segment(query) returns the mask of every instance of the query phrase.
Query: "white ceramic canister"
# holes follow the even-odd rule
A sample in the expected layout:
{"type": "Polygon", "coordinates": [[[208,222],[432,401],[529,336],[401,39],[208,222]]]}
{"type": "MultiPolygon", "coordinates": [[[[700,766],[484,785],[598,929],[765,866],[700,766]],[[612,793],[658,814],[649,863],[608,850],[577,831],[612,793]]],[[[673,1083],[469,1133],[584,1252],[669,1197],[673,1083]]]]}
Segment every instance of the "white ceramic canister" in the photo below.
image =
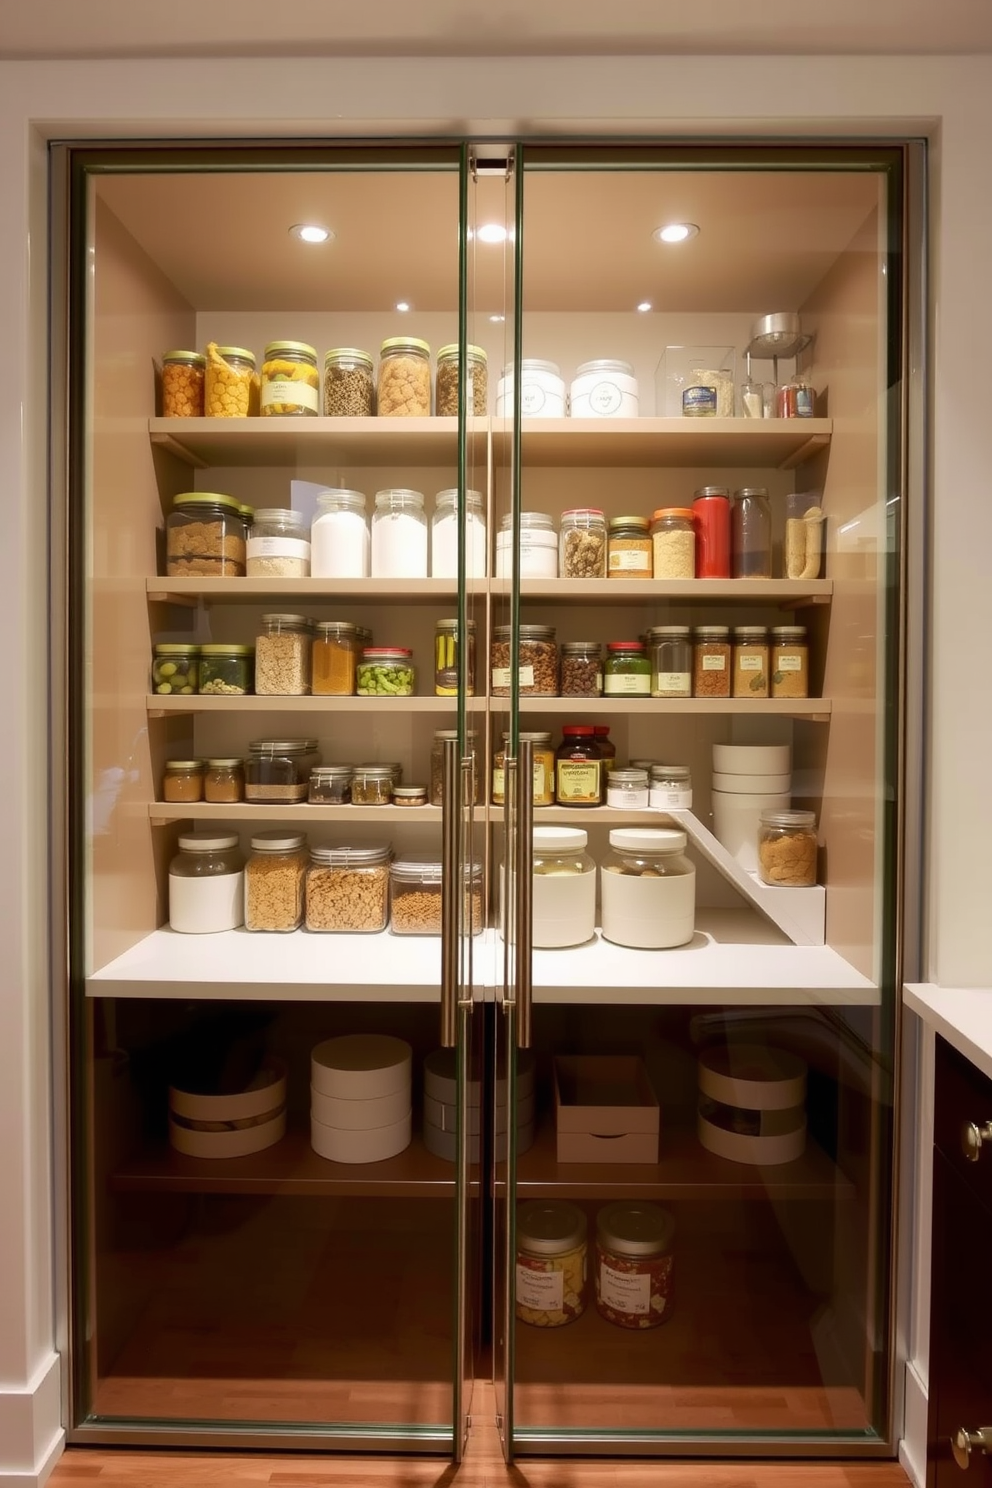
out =
{"type": "Polygon", "coordinates": [[[569,407],[571,418],[635,418],[639,412],[639,393],[637,380],[630,363],[618,360],[600,359],[585,362],[579,365],[570,387],[569,407]]]}
{"type": "Polygon", "coordinates": [[[541,948],[554,948],[581,944],[594,936],[595,929],[596,870],[593,861],[585,852],[589,834],[585,830],[567,827],[538,827],[533,829],[533,871],[532,902],[533,946],[541,948]]]}
{"type": "MultiPolygon", "coordinates": [[[[549,514],[538,512],[520,512],[519,574],[521,578],[558,578],[558,537],[553,520],[549,514]]],[[[512,514],[506,513],[502,519],[501,529],[496,538],[496,578],[510,578],[512,574],[513,542],[512,514]]]]}
{"type": "Polygon", "coordinates": [[[610,852],[601,867],[602,935],[613,943],[636,948],[670,948],[688,943],[694,934],[695,866],[684,856],[688,838],[682,830],[662,828],[617,828],[609,833],[610,852]]]}
{"type": "MultiPolygon", "coordinates": [[[[437,492],[431,528],[431,576],[437,578],[458,578],[458,491],[456,487],[437,492]]],[[[487,570],[487,532],[482,493],[468,489],[465,494],[465,577],[485,577],[487,570]]]]}
{"type": "Polygon", "coordinates": [[[312,577],[351,578],[365,578],[369,576],[370,558],[370,537],[366,509],[366,497],[362,492],[346,489],[331,489],[317,493],[316,512],[311,529],[310,573],[312,577]]]}
{"type": "Polygon", "coordinates": [[[371,578],[426,578],[428,574],[428,530],[423,493],[407,488],[389,488],[376,493],[371,528],[371,578]]]}
{"type": "Polygon", "coordinates": [[[236,834],[188,834],[178,838],[179,851],[170,863],[168,878],[170,928],[181,933],[210,934],[237,928],[243,924],[244,892],[244,863],[236,834]]]}
{"type": "MultiPolygon", "coordinates": [[[[520,389],[521,417],[565,417],[566,407],[566,391],[558,364],[550,361],[524,358],[520,364],[520,389]]],[[[514,363],[508,363],[497,385],[496,417],[511,417],[513,413],[514,387],[514,363]]]]}
{"type": "Polygon", "coordinates": [[[713,815],[714,834],[724,847],[734,856],[745,871],[755,873],[759,870],[757,850],[761,811],[768,809],[789,807],[791,799],[789,791],[759,794],[728,792],[713,790],[711,794],[713,815]]]}

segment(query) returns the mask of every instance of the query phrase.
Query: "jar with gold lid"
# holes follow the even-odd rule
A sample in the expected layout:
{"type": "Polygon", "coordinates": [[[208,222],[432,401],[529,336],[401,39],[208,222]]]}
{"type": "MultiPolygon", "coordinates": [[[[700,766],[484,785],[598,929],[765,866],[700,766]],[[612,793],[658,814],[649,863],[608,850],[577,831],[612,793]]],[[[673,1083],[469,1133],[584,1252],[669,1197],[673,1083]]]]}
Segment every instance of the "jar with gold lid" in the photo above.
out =
{"type": "Polygon", "coordinates": [[[260,411],[263,416],[317,416],[319,411],[320,376],[315,348],[307,343],[292,341],[274,341],[266,344],[261,374],[260,399],[260,411]]]}
{"type": "Polygon", "coordinates": [[[520,1321],[539,1327],[561,1327],[580,1317],[587,1304],[587,1221],[583,1211],[569,1201],[540,1199],[520,1204],[516,1217],[515,1313],[520,1321]]]}

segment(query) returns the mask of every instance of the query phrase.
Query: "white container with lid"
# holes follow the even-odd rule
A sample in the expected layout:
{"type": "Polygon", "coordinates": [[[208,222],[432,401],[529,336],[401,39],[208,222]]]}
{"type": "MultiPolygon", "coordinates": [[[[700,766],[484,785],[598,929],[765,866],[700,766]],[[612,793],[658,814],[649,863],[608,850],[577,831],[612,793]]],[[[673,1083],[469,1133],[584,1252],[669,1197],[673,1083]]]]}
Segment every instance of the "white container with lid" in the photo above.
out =
{"type": "Polygon", "coordinates": [[[412,1132],[412,1113],[408,1110],[400,1120],[387,1126],[362,1130],[337,1128],[324,1124],[311,1113],[311,1145],[319,1155],[331,1161],[350,1164],[362,1164],[382,1161],[401,1153],[410,1143],[412,1132]]]}
{"type": "Polygon", "coordinates": [[[423,493],[407,488],[389,488],[376,493],[371,528],[371,578],[424,578],[428,576],[428,532],[423,493]]]}
{"type": "MultiPolygon", "coordinates": [[[[526,511],[519,514],[519,572],[521,578],[556,578],[558,574],[558,537],[552,517],[548,513],[526,511]]],[[[508,513],[502,517],[501,529],[496,538],[496,577],[507,578],[512,576],[513,552],[512,514],[508,513]]]]}
{"type": "MultiPolygon", "coordinates": [[[[437,493],[431,528],[431,577],[458,578],[458,488],[450,488],[437,493]]],[[[487,572],[487,531],[482,493],[469,489],[465,493],[465,577],[485,577],[487,572]]]]}
{"type": "Polygon", "coordinates": [[[635,418],[639,412],[639,388],[631,363],[619,360],[599,359],[585,362],[579,365],[570,387],[570,414],[572,418],[635,418]]]}
{"type": "Polygon", "coordinates": [[[532,891],[533,945],[540,948],[552,948],[581,944],[595,935],[596,866],[586,852],[588,832],[578,828],[550,826],[533,828],[533,887],[532,891]]]}
{"type": "Polygon", "coordinates": [[[602,935],[616,944],[637,948],[668,948],[686,944],[694,935],[695,866],[684,856],[688,837],[682,830],[662,828],[617,828],[609,833],[610,850],[601,867],[602,935]]]}
{"type": "Polygon", "coordinates": [[[324,1041],[311,1051],[311,1086],[322,1094],[342,1099],[371,1099],[389,1095],[400,1090],[410,1091],[412,1074],[412,1049],[408,1042],[393,1036],[369,1033],[344,1035],[324,1041]]]}
{"type": "Polygon", "coordinates": [[[181,933],[208,934],[234,929],[243,924],[244,864],[236,834],[209,835],[204,833],[179,836],[179,852],[169,865],[169,928],[181,933]]]}
{"type": "Polygon", "coordinates": [[[659,762],[650,765],[650,807],[660,809],[691,809],[693,800],[690,767],[683,765],[669,765],[659,762]]]}
{"type": "Polygon", "coordinates": [[[792,1052],[761,1045],[731,1042],[704,1049],[698,1059],[698,1105],[697,1134],[702,1147],[732,1161],[761,1165],[773,1165],[796,1160],[804,1151],[806,1139],[806,1063],[792,1052]]]}
{"type": "Polygon", "coordinates": [[[791,773],[791,748],[788,744],[756,746],[713,744],[713,771],[729,774],[766,775],[779,775],[791,773]]]}
{"type": "Polygon", "coordinates": [[[409,1087],[405,1086],[387,1095],[362,1099],[348,1099],[330,1096],[311,1086],[311,1115],[322,1124],[342,1130],[367,1130],[392,1125],[404,1119],[410,1107],[411,1092],[409,1087]]]}
{"type": "MultiPolygon", "coordinates": [[[[520,387],[521,417],[565,417],[566,407],[566,389],[557,363],[540,359],[526,358],[520,362],[520,387]]],[[[505,366],[497,385],[496,417],[512,417],[514,396],[514,363],[505,366]]]]}
{"type": "Polygon", "coordinates": [[[361,492],[344,488],[323,490],[316,497],[316,512],[311,529],[310,573],[312,577],[364,578],[369,576],[370,560],[370,536],[366,510],[366,496],[361,492]]]}

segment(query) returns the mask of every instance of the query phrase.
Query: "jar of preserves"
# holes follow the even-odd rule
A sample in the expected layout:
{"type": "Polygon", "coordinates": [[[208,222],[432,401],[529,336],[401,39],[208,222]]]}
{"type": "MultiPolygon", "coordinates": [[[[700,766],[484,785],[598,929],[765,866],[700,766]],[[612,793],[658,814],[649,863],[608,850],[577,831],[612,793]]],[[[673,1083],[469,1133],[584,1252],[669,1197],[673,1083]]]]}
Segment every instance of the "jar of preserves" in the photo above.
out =
{"type": "Polygon", "coordinates": [[[644,1201],[618,1201],[599,1210],[596,1221],[595,1295],[597,1309],[604,1318],[618,1326],[636,1329],[652,1328],[666,1322],[671,1315],[673,1304],[673,1242],[675,1226],[671,1213],[660,1206],[644,1201]]]}
{"type": "Polygon", "coordinates": [[[791,809],[762,809],[759,819],[757,860],[759,877],[763,883],[778,886],[805,887],[815,885],[817,880],[817,837],[815,813],[809,810],[791,809]]]}
{"type": "Polygon", "coordinates": [[[260,411],[263,416],[317,416],[320,411],[320,376],[315,348],[306,343],[294,341],[274,341],[266,344],[261,372],[260,411]]]}
{"type": "Polygon", "coordinates": [[[587,1294],[587,1222],[584,1212],[571,1202],[559,1200],[532,1200],[517,1206],[516,1218],[515,1315],[520,1321],[539,1327],[559,1327],[574,1321],[585,1310],[587,1294]]]}
{"type": "Polygon", "coordinates": [[[809,694],[808,644],[806,627],[785,625],[771,628],[771,637],[769,662],[770,674],[770,693],[771,697],[804,698],[809,694]]]}
{"type": "Polygon", "coordinates": [[[302,923],[305,874],[308,858],[305,834],[282,829],[257,833],[250,838],[251,850],[245,867],[244,884],[244,924],[247,931],[291,932],[302,923]]]}
{"type": "Polygon", "coordinates": [[[563,739],[556,752],[555,792],[557,804],[586,808],[598,806],[603,802],[603,757],[592,725],[567,725],[562,728],[563,739]]]}
{"type": "Polygon", "coordinates": [[[202,416],[204,412],[204,393],[206,357],[196,351],[182,350],[171,350],[163,353],[161,381],[162,417],[191,417],[202,416]]]}
{"type": "Polygon", "coordinates": [[[187,643],[158,643],[153,646],[153,659],[151,673],[152,692],[159,695],[193,695],[198,691],[200,646],[187,643]]]}
{"type": "Polygon", "coordinates": [[[731,651],[729,626],[699,626],[694,630],[692,696],[729,698],[731,690],[731,651]]]}
{"type": "MultiPolygon", "coordinates": [[[[520,361],[520,409],[522,417],[564,417],[566,412],[566,389],[557,363],[531,357],[520,361]]],[[[496,405],[496,417],[512,418],[514,411],[515,366],[512,362],[505,365],[497,386],[496,405]]]]}
{"type": "Polygon", "coordinates": [[[645,769],[628,767],[626,768],[614,768],[609,774],[606,784],[606,806],[616,809],[647,809],[649,802],[649,775],[645,769]]]}
{"type": "Polygon", "coordinates": [[[186,492],[174,496],[171,510],[166,520],[166,571],[168,576],[197,575],[211,577],[244,577],[246,556],[245,532],[240,503],[228,496],[215,493],[186,492]]]}
{"type": "Polygon", "coordinates": [[[770,508],[766,488],[746,487],[735,492],[731,518],[732,578],[771,578],[772,529],[770,508]]]}
{"type": "Polygon", "coordinates": [[[388,892],[390,849],[387,844],[362,847],[311,847],[305,886],[305,923],[307,930],[321,932],[374,933],[385,930],[388,917],[388,892]]]}
{"type": "Polygon", "coordinates": [[[200,693],[206,695],[243,695],[252,692],[254,649],[250,646],[221,643],[205,643],[200,649],[200,693]]]}
{"type": "Polygon", "coordinates": [[[311,676],[311,650],[313,634],[312,622],[306,616],[290,613],[262,614],[260,634],[256,637],[255,656],[255,691],[257,695],[286,696],[304,696],[310,694],[311,676]]]}
{"type": "Polygon", "coordinates": [[[409,648],[395,647],[364,647],[356,669],[356,691],[358,696],[413,696],[415,683],[415,672],[412,661],[412,652],[409,648]]]}
{"type": "MultiPolygon", "coordinates": [[[[458,578],[458,537],[459,493],[457,488],[449,488],[437,493],[431,528],[431,574],[434,578],[458,578]]],[[[484,577],[487,572],[487,531],[482,493],[475,490],[465,490],[464,577],[484,577]]]]}
{"type": "Polygon", "coordinates": [[[212,342],[207,344],[204,398],[204,414],[209,417],[247,417],[257,412],[258,396],[258,382],[254,353],[247,349],[234,346],[220,346],[212,342]]]}
{"type": "Polygon", "coordinates": [[[670,765],[663,763],[652,763],[650,767],[650,807],[657,809],[692,809],[692,788],[690,767],[683,765],[670,765]]]}
{"type": "MultiPolygon", "coordinates": [[[[435,413],[439,416],[457,416],[460,375],[458,344],[442,346],[437,353],[435,403],[435,413]]],[[[465,406],[468,415],[485,416],[488,408],[488,369],[486,352],[480,347],[471,344],[466,347],[465,406]]]]}
{"type": "Polygon", "coordinates": [[[692,508],[695,533],[695,576],[702,578],[729,578],[731,571],[731,513],[729,488],[720,486],[704,486],[695,491],[692,508]]]}
{"type": "Polygon", "coordinates": [[[690,627],[678,625],[654,626],[648,633],[651,656],[650,695],[659,698],[687,698],[692,696],[693,658],[690,627]]]}
{"type": "Polygon", "coordinates": [[[604,667],[604,696],[651,696],[651,662],[641,641],[612,641],[607,644],[607,656],[604,667]]]}
{"type": "Polygon", "coordinates": [[[181,933],[210,934],[238,928],[243,922],[243,876],[244,860],[235,834],[193,834],[179,836],[179,851],[169,864],[168,880],[170,928],[181,933]]]}
{"type": "MultiPolygon", "coordinates": [[[[435,666],[434,691],[436,696],[458,696],[459,671],[458,620],[454,618],[436,621],[435,634],[435,666]]],[[[475,640],[476,636],[476,623],[470,619],[466,623],[467,656],[466,667],[466,696],[475,696],[474,684],[476,660],[475,640]]]]}
{"type": "Polygon", "coordinates": [[[691,579],[695,577],[695,531],[692,511],[687,508],[670,507],[657,510],[652,514],[651,529],[653,548],[653,574],[655,579],[670,580],[691,579]]]}
{"type": "Polygon", "coordinates": [[[634,515],[610,518],[608,530],[608,577],[619,579],[649,579],[653,577],[653,545],[648,518],[634,515]]]}
{"type": "MultiPolygon", "coordinates": [[[[555,752],[551,745],[551,732],[519,732],[520,742],[529,741],[532,745],[533,777],[533,807],[548,806],[554,804],[555,752]]],[[[491,796],[493,804],[505,805],[506,753],[512,735],[503,733],[501,747],[494,753],[491,796]]]]}
{"type": "Polygon", "coordinates": [[[567,641],[560,644],[560,695],[565,696],[596,697],[603,693],[603,666],[600,643],[592,641],[567,641]]]}
{"type": "Polygon", "coordinates": [[[625,361],[606,359],[596,359],[579,364],[570,387],[569,407],[571,418],[637,418],[639,411],[639,390],[632,364],[625,361]]]}
{"type": "Polygon", "coordinates": [[[601,883],[602,934],[606,940],[628,947],[652,949],[669,948],[688,943],[694,935],[695,867],[685,855],[687,840],[685,831],[669,828],[621,828],[609,833],[610,851],[602,862],[601,883]]]}
{"type": "MultiPolygon", "coordinates": [[[[519,646],[517,659],[520,696],[558,696],[558,650],[553,627],[522,623],[519,627],[519,646]]],[[[512,683],[511,648],[512,627],[507,624],[494,627],[491,649],[491,695],[496,696],[510,696],[512,683]]]]}
{"type": "MultiPolygon", "coordinates": [[[[519,512],[519,577],[524,578],[554,578],[558,576],[558,538],[551,515],[540,512],[519,512]]],[[[513,516],[507,512],[501,519],[501,529],[496,538],[496,577],[511,578],[513,571],[513,516]]]]}
{"type": "Polygon", "coordinates": [[[559,543],[559,573],[562,578],[604,578],[607,571],[607,528],[604,511],[596,509],[579,508],[566,510],[561,513],[559,543]]]}
{"type": "Polygon", "coordinates": [[[311,691],[313,696],[351,696],[355,694],[358,645],[356,626],[350,622],[338,621],[320,621],[314,625],[311,653],[311,691]]]}
{"type": "Polygon", "coordinates": [[[341,805],[350,803],[352,799],[351,788],[353,768],[350,764],[341,764],[314,767],[310,773],[308,791],[308,801],[312,804],[326,804],[341,805]]]}
{"type": "Polygon", "coordinates": [[[392,803],[395,780],[392,768],[389,764],[366,764],[353,766],[351,774],[351,800],[353,805],[382,806],[388,805],[392,803]]]}
{"type": "MultiPolygon", "coordinates": [[[[440,807],[443,803],[443,771],[444,745],[446,740],[457,739],[458,735],[457,730],[437,730],[434,735],[430,758],[430,782],[429,799],[431,805],[440,807]]],[[[474,803],[481,804],[483,797],[483,772],[477,754],[477,735],[475,730],[468,730],[465,736],[465,747],[473,762],[473,780],[472,791],[474,803]]]]}
{"type": "Polygon", "coordinates": [[[250,536],[246,543],[246,576],[309,577],[311,553],[310,526],[301,514],[285,508],[255,509],[250,536]]]}
{"type": "Polygon", "coordinates": [[[372,357],[363,350],[352,348],[335,348],[327,351],[324,360],[324,386],[323,407],[324,415],[331,417],[369,417],[373,412],[374,378],[372,357]]]}
{"type": "Polygon", "coordinates": [[[249,745],[249,756],[245,761],[245,802],[273,804],[301,803],[307,799],[310,771],[318,761],[316,739],[297,738],[293,739],[267,739],[251,741],[249,745]]]}
{"type": "Polygon", "coordinates": [[[244,766],[241,757],[207,758],[205,763],[204,786],[204,800],[210,803],[221,804],[237,803],[244,799],[244,766]]]}
{"type": "Polygon", "coordinates": [[[162,794],[163,801],[171,803],[194,803],[202,800],[204,792],[204,772],[205,768],[203,760],[175,760],[165,760],[163,779],[162,794]]]}
{"type": "MultiPolygon", "coordinates": [[[[390,930],[393,934],[422,935],[440,935],[442,931],[442,915],[443,885],[442,864],[438,861],[398,860],[390,865],[390,930]]],[[[466,866],[466,889],[463,909],[465,926],[470,934],[479,934],[483,927],[482,884],[482,865],[478,861],[466,866]]]]}
{"type": "Polygon", "coordinates": [[[431,412],[431,389],[430,346],[426,341],[408,337],[392,337],[381,342],[377,389],[377,412],[379,417],[428,416],[431,412]]]}
{"type": "Polygon", "coordinates": [[[425,578],[428,574],[428,529],[422,492],[407,488],[390,488],[376,493],[371,529],[371,577],[376,578],[425,578]]]}
{"type": "Polygon", "coordinates": [[[769,649],[767,628],[763,626],[739,626],[733,628],[732,683],[731,696],[736,697],[765,698],[769,697],[769,649]]]}
{"type": "Polygon", "coordinates": [[[595,932],[596,866],[586,850],[588,835],[584,829],[556,826],[533,828],[533,869],[532,902],[533,946],[541,948],[556,948],[581,944],[591,939],[595,932]]]}
{"type": "Polygon", "coordinates": [[[409,808],[427,805],[427,787],[419,785],[412,786],[394,786],[393,803],[396,807],[409,808]]]}
{"type": "Polygon", "coordinates": [[[311,531],[310,573],[312,577],[353,578],[367,578],[370,570],[370,534],[366,511],[366,496],[361,492],[348,489],[330,489],[318,493],[311,531]]]}

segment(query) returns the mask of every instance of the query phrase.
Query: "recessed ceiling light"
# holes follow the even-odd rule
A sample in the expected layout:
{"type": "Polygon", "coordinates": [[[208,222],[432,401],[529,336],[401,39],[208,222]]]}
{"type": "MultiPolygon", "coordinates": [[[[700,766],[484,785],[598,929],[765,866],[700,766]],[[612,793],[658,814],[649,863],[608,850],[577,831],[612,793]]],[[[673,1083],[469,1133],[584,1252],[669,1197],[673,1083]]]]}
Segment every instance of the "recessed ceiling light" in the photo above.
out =
{"type": "Polygon", "coordinates": [[[410,311],[412,307],[410,302],[404,301],[397,302],[395,307],[398,312],[406,312],[410,311]]]}
{"type": "Polygon", "coordinates": [[[501,314],[493,314],[489,316],[489,322],[496,324],[505,322],[505,315],[501,314]]]}
{"type": "Polygon", "coordinates": [[[644,313],[649,311],[653,308],[651,302],[647,301],[641,301],[636,307],[637,311],[644,313]]]}
{"type": "Polygon", "coordinates": [[[684,223],[671,223],[659,228],[654,231],[653,236],[657,241],[668,243],[676,243],[685,241],[697,235],[700,229],[695,224],[682,222],[684,223]]]}
{"type": "Polygon", "coordinates": [[[296,224],[289,229],[290,233],[306,243],[316,244],[323,243],[334,238],[334,234],[330,229],[318,224],[296,224]]]}
{"type": "Polygon", "coordinates": [[[504,242],[507,237],[507,229],[501,225],[493,223],[481,225],[477,230],[476,235],[479,241],[490,244],[496,244],[504,242]]]}

